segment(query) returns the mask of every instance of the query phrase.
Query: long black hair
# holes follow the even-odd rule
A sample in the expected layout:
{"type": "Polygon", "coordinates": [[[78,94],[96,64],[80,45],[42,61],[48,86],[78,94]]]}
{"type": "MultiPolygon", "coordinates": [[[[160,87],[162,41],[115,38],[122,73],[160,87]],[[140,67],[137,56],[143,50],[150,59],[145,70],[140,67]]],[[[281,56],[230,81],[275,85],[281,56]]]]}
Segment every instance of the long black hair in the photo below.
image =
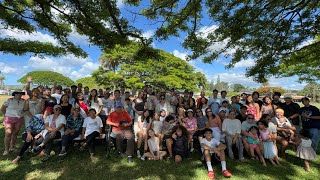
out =
{"type": "Polygon", "coordinates": [[[206,108],[205,113],[206,116],[209,121],[208,113],[207,115],[207,110],[209,109],[212,113],[213,118],[217,117],[215,115],[210,108],[206,108]]]}

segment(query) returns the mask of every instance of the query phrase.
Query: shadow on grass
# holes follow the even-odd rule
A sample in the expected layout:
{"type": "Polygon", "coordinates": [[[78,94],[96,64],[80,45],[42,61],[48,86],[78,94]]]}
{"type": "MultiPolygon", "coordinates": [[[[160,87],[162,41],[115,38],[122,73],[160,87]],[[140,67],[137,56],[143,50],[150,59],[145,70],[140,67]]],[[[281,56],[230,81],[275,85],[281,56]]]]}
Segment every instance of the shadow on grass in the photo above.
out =
{"type": "MultiPolygon", "coordinates": [[[[74,148],[71,151],[66,157],[61,158],[56,155],[49,159],[49,161],[43,163],[39,158],[29,154],[26,154],[17,166],[10,163],[18,153],[11,153],[8,157],[0,156],[0,179],[88,179],[150,179],[154,180],[161,179],[207,179],[207,170],[205,164],[200,161],[200,156],[196,153],[191,156],[192,160],[186,160],[179,164],[177,164],[172,161],[144,161],[134,158],[134,162],[129,164],[126,159],[113,154],[108,159],[105,154],[102,144],[97,147],[97,161],[91,162],[88,151],[81,152],[74,148]]],[[[309,174],[303,170],[303,160],[296,157],[294,152],[289,149],[286,160],[281,159],[281,166],[277,167],[273,167],[268,161],[268,167],[263,167],[258,161],[248,160],[248,162],[239,163],[239,162],[227,159],[227,168],[234,175],[232,179],[318,179],[319,175],[319,160],[311,162],[312,170],[309,174]]],[[[220,164],[216,164],[214,168],[217,180],[222,177],[220,164]]],[[[4,128],[0,127],[0,140],[2,140],[4,135],[4,128]]],[[[0,149],[3,150],[3,145],[1,142],[0,149]]],[[[20,136],[17,142],[21,142],[20,136]]]]}

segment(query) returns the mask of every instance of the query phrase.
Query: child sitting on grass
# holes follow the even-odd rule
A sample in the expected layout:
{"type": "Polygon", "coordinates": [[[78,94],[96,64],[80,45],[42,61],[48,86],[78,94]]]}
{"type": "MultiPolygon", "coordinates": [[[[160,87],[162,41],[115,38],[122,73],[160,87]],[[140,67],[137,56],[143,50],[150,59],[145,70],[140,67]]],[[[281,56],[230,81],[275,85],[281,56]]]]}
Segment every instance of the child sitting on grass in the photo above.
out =
{"type": "Polygon", "coordinates": [[[141,160],[145,160],[145,156],[146,157],[150,160],[162,160],[165,155],[167,154],[166,151],[160,151],[159,142],[159,138],[155,136],[155,133],[153,129],[149,129],[151,130],[148,130],[148,136],[150,137],[147,142],[148,142],[149,152],[145,152],[141,158],[141,160]]]}
{"type": "Polygon", "coordinates": [[[172,133],[173,131],[172,137],[173,149],[173,153],[175,160],[176,163],[178,163],[182,161],[183,159],[187,158],[189,154],[188,147],[188,133],[187,129],[183,126],[182,125],[178,125],[174,127],[172,133]]]}
{"type": "Polygon", "coordinates": [[[204,137],[200,143],[203,154],[203,155],[207,165],[208,171],[208,176],[210,179],[214,179],[215,178],[213,170],[211,163],[212,158],[214,158],[221,162],[222,169],[222,173],[224,177],[231,177],[232,175],[226,168],[225,154],[224,150],[226,149],[226,146],[218,141],[219,140],[214,139],[212,135],[212,131],[210,128],[206,128],[204,131],[205,139],[204,137]]]}

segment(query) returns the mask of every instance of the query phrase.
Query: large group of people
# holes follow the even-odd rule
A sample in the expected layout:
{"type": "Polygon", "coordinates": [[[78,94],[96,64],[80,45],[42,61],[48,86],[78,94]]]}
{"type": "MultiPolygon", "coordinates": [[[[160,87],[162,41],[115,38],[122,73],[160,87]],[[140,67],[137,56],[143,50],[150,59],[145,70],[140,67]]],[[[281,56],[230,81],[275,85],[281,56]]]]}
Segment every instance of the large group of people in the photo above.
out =
{"type": "Polygon", "coordinates": [[[107,133],[107,126],[111,126],[111,135],[115,140],[116,149],[119,155],[127,157],[129,162],[133,162],[133,155],[142,160],[154,160],[171,159],[177,163],[188,160],[191,153],[201,152],[202,161],[206,163],[208,170],[208,177],[211,179],[215,178],[211,161],[217,161],[221,162],[222,174],[226,177],[233,176],[226,168],[226,157],[225,152],[230,159],[236,159],[240,162],[245,162],[246,158],[259,160],[263,166],[267,166],[267,160],[274,166],[279,165],[279,156],[284,158],[287,147],[291,144],[297,152],[297,157],[304,160],[306,171],[310,171],[309,161],[317,158],[316,154],[320,138],[320,113],[317,107],[310,105],[310,100],[306,97],[302,98],[303,107],[292,101],[291,96],[286,95],[282,103],[280,99],[281,93],[275,92],[272,97],[260,97],[259,92],[246,93],[228,98],[226,91],[221,91],[219,96],[218,90],[213,90],[212,97],[206,97],[203,91],[196,100],[193,96],[193,92],[185,91],[181,93],[173,89],[169,92],[155,92],[150,85],[139,91],[137,95],[131,94],[123,88],[111,92],[110,88],[97,90],[84,87],[80,84],[63,89],[61,85],[50,88],[38,87],[30,90],[30,80],[25,91],[16,90],[8,100],[2,105],[1,110],[4,115],[5,136],[4,141],[5,148],[3,153],[4,157],[15,150],[18,133],[21,127],[25,125],[25,130],[22,134],[23,144],[18,155],[12,162],[17,164],[27,150],[34,153],[43,153],[43,162],[49,159],[54,140],[61,139],[61,144],[59,156],[66,156],[70,145],[78,136],[83,141],[80,145],[80,150],[89,149],[90,157],[94,158],[96,139],[107,133]]]}

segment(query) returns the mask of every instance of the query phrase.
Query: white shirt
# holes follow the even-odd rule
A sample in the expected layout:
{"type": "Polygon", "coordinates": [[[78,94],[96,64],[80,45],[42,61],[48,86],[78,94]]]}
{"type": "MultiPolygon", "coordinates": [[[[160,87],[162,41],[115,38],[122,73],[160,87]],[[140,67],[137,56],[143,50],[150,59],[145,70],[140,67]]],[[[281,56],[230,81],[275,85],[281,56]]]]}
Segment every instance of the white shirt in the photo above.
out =
{"type": "Polygon", "coordinates": [[[159,145],[159,138],[155,137],[153,141],[150,137],[150,139],[148,139],[148,143],[149,142],[151,147],[149,147],[151,153],[153,150],[153,152],[158,151],[158,148],[157,148],[159,145]]]}
{"type": "Polygon", "coordinates": [[[85,133],[85,137],[86,137],[92,133],[95,132],[95,131],[100,133],[100,128],[104,127],[103,126],[101,118],[97,116],[95,119],[93,119],[90,117],[86,117],[84,120],[83,126],[81,127],[86,128],[85,133]]]}
{"type": "Polygon", "coordinates": [[[269,130],[273,133],[277,133],[276,126],[274,123],[270,122],[269,122],[268,126],[268,130],[269,130]]]}
{"type": "MultiPolygon", "coordinates": [[[[205,138],[203,138],[200,143],[202,145],[203,144],[209,146],[211,148],[215,148],[221,143],[219,141],[214,138],[211,139],[211,141],[209,141],[205,138]]],[[[211,153],[213,153],[212,150],[211,153]]]]}
{"type": "Polygon", "coordinates": [[[101,98],[98,98],[98,102],[94,102],[93,98],[90,103],[91,104],[90,109],[92,108],[96,110],[97,113],[99,109],[99,106],[103,106],[103,104],[101,98]]]}
{"type": "Polygon", "coordinates": [[[160,121],[154,121],[152,122],[153,124],[153,129],[156,134],[162,133],[160,132],[160,128],[161,128],[163,123],[160,121]]]}
{"type": "Polygon", "coordinates": [[[222,124],[222,131],[226,131],[227,132],[231,135],[235,135],[236,133],[240,134],[241,132],[241,121],[237,119],[232,119],[234,120],[229,119],[225,119],[222,124]]]}
{"type": "MultiPolygon", "coordinates": [[[[56,128],[58,128],[61,124],[65,125],[66,123],[66,119],[64,115],[60,114],[56,120],[56,128]]],[[[55,114],[53,114],[49,116],[45,119],[45,123],[48,123],[49,125],[50,126],[52,122],[54,115],[55,114]]],[[[61,134],[62,137],[64,134],[64,126],[59,130],[61,134]]],[[[46,128],[43,135],[44,138],[45,136],[48,132],[48,131],[46,128]]]]}
{"type": "Polygon", "coordinates": [[[19,117],[17,118],[23,117],[23,110],[25,101],[22,99],[18,100],[14,98],[11,98],[6,101],[5,101],[3,105],[7,107],[6,110],[5,116],[10,117],[19,117]]]}
{"type": "Polygon", "coordinates": [[[57,104],[60,104],[60,101],[63,94],[59,94],[55,93],[50,96],[54,97],[57,101],[57,104]]]}

